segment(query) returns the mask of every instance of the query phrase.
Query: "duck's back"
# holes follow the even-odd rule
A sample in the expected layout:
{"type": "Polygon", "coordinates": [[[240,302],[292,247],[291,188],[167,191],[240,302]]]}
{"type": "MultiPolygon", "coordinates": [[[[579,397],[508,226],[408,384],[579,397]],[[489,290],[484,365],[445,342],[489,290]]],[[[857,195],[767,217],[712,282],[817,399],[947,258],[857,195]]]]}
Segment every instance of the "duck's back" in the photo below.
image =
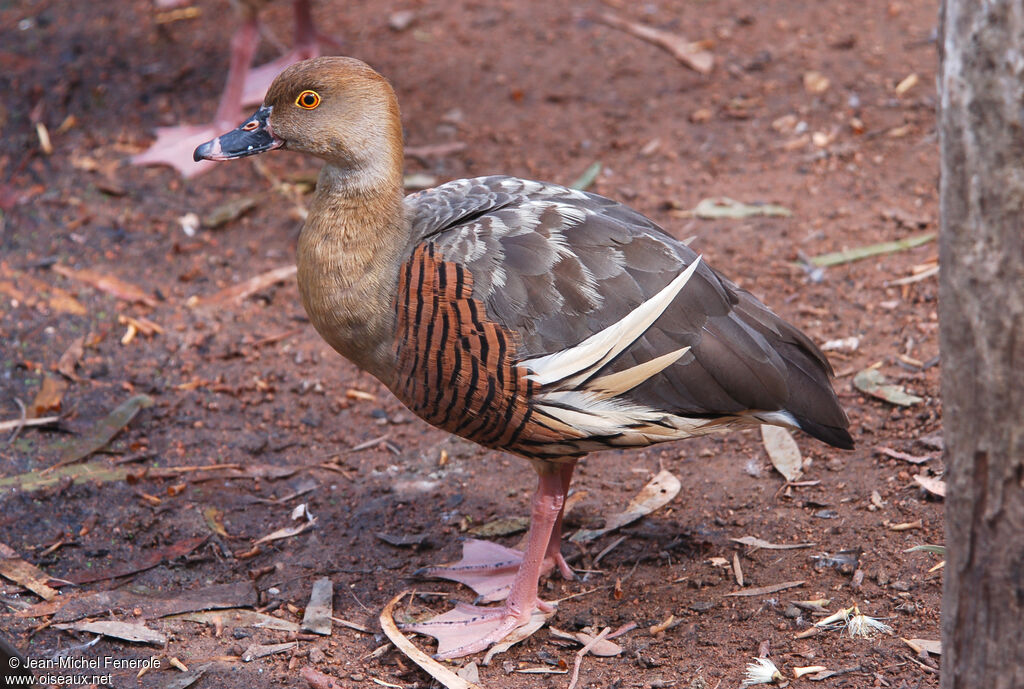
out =
{"type": "Polygon", "coordinates": [[[456,181],[406,197],[414,238],[412,254],[402,267],[397,302],[395,391],[408,406],[433,424],[486,445],[540,458],[572,457],[601,448],[644,445],[762,421],[795,426],[841,448],[852,446],[846,418],[829,384],[830,364],[807,337],[699,260],[692,250],[628,207],[593,194],[503,176],[456,181]]]}

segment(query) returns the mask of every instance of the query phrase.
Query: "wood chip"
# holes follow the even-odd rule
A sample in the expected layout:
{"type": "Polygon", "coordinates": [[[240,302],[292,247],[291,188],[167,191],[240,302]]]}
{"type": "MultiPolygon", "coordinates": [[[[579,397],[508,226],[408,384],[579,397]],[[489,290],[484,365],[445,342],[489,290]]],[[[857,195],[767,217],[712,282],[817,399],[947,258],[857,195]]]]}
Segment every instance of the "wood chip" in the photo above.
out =
{"type": "Polygon", "coordinates": [[[942,655],[941,641],[937,640],[915,639],[900,638],[903,641],[918,654],[925,651],[933,655],[942,655]]]}
{"type": "Polygon", "coordinates": [[[331,634],[333,610],[332,604],[333,598],[333,586],[329,577],[323,577],[314,581],[310,598],[305,610],[301,626],[303,630],[326,636],[331,634]]]}
{"type": "Polygon", "coordinates": [[[83,632],[92,633],[137,643],[144,643],[162,646],[167,644],[167,638],[163,633],[150,629],[142,624],[134,624],[118,621],[104,620],[102,621],[87,621],[65,624],[55,624],[54,627],[60,629],[70,629],[83,632]]]}
{"type": "Polygon", "coordinates": [[[790,581],[777,584],[734,592],[729,593],[724,595],[732,597],[749,597],[769,594],[804,585],[805,580],[797,580],[795,581],[790,581]]]}
{"type": "Polygon", "coordinates": [[[478,684],[465,680],[423,652],[401,633],[394,622],[393,613],[394,606],[403,598],[411,592],[403,591],[386,604],[380,615],[379,620],[384,633],[397,649],[432,677],[448,689],[482,689],[478,684]]]}

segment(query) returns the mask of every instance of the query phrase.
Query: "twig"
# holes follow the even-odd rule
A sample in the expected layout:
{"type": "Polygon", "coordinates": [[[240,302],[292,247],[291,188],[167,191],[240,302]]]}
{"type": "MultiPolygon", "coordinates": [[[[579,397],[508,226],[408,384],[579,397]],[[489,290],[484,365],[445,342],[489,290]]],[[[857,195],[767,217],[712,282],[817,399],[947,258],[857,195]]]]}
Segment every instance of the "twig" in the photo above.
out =
{"type": "Polygon", "coordinates": [[[583,657],[597,644],[602,640],[606,638],[611,631],[611,627],[605,627],[600,633],[576,653],[573,671],[571,680],[567,689],[574,689],[578,681],[579,671],[583,657]]]}
{"type": "Polygon", "coordinates": [[[14,424],[14,429],[6,442],[9,446],[15,440],[27,423],[27,411],[25,406],[19,398],[15,397],[14,400],[18,406],[20,411],[20,417],[14,424]]]}

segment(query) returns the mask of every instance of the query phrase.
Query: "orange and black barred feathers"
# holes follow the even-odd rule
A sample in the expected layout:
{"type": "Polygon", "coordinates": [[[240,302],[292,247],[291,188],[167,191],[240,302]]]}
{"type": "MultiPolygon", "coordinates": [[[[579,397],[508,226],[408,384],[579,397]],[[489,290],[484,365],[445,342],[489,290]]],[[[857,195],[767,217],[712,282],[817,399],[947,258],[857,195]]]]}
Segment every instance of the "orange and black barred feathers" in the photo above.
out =
{"type": "Polygon", "coordinates": [[[544,456],[542,445],[569,439],[535,417],[530,401],[536,384],[527,378],[528,370],[517,365],[515,335],[487,318],[483,303],[472,297],[473,277],[463,265],[436,257],[434,245],[428,242],[418,246],[400,271],[396,308],[397,313],[395,394],[415,413],[433,425],[488,447],[512,452],[528,457],[544,456]]]}

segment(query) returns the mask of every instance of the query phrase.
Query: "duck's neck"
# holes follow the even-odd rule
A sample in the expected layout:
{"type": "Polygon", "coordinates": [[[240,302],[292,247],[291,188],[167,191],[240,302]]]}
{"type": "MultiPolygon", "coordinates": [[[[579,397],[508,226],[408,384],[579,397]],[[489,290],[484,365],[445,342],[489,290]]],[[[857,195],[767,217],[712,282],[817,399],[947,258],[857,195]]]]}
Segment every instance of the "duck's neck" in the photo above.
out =
{"type": "Polygon", "coordinates": [[[359,171],[329,163],[322,169],[306,222],[299,237],[297,253],[299,287],[305,309],[317,331],[337,351],[387,384],[391,383],[395,315],[393,306],[400,263],[409,242],[409,225],[404,212],[400,159],[391,162],[387,170],[364,169],[359,171]]]}

